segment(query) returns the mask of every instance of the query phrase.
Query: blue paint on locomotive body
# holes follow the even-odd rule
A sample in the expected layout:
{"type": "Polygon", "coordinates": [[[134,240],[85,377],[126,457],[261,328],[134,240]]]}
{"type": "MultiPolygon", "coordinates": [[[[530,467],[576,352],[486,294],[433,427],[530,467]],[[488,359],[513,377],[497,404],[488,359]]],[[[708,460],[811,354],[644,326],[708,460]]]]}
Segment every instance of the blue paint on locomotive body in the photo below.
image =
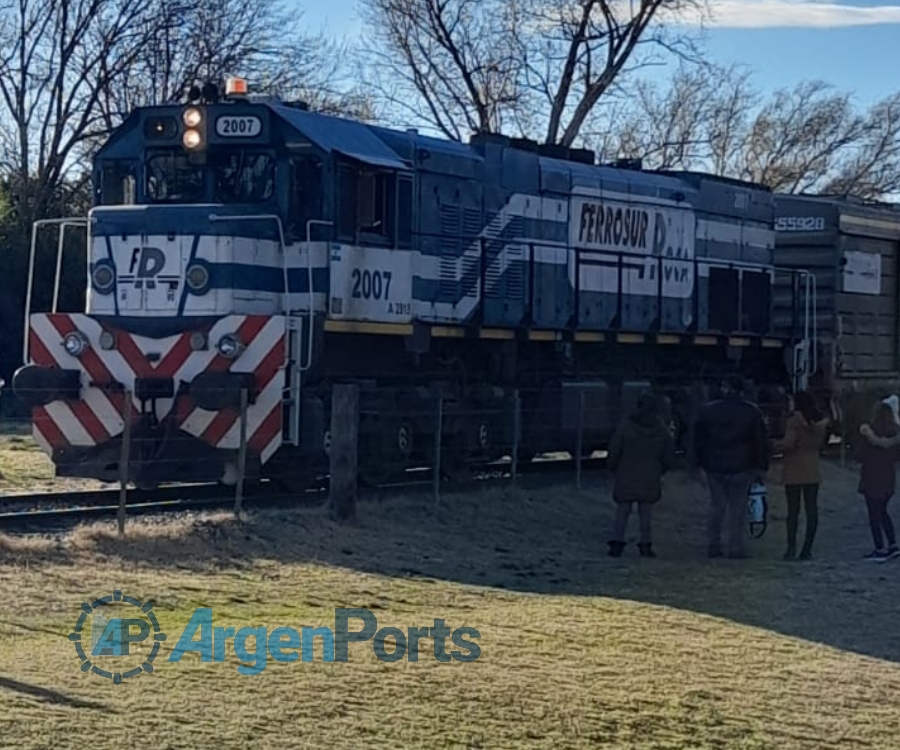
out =
{"type": "MultiPolygon", "coordinates": [[[[286,274],[294,310],[302,307],[311,266],[316,310],[334,315],[340,274],[335,265],[341,253],[314,253],[306,245],[306,220],[320,218],[335,224],[330,237],[317,228],[315,237],[341,246],[362,248],[363,270],[368,247],[372,258],[394,258],[407,277],[412,319],[492,326],[674,332],[697,331],[768,333],[774,244],[774,198],[760,186],[691,173],[658,173],[596,165],[550,156],[491,135],[465,144],[328,116],[278,104],[241,102],[211,106],[210,113],[263,114],[263,141],[219,138],[211,129],[206,136],[210,150],[246,149],[269,152],[275,161],[271,194],[256,203],[212,205],[210,199],[135,207],[105,206],[94,211],[93,235],[110,243],[158,235],[173,243],[194,237],[210,266],[210,288],[283,294],[286,274]],[[374,199],[389,207],[375,231],[347,223],[348,212],[361,215],[359,173],[372,180],[374,199]],[[292,191],[312,184],[294,175],[295,163],[307,155],[315,162],[316,211],[297,215],[292,191]],[[266,247],[279,242],[276,222],[263,220],[211,220],[211,214],[271,214],[281,216],[288,247],[280,264],[266,247]],[[246,243],[256,243],[257,258],[242,257],[246,243]],[[229,253],[207,249],[227,241],[235,243],[229,253]]],[[[157,107],[134,112],[98,154],[94,175],[98,186],[104,166],[131,161],[138,204],[148,204],[148,154],[179,149],[180,135],[170,143],[146,138],[146,123],[151,116],[180,117],[181,107],[157,107]]],[[[232,312],[197,307],[195,315],[232,312]]],[[[361,319],[380,320],[376,307],[361,319]]],[[[174,314],[192,314],[183,304],[174,314]]]]}

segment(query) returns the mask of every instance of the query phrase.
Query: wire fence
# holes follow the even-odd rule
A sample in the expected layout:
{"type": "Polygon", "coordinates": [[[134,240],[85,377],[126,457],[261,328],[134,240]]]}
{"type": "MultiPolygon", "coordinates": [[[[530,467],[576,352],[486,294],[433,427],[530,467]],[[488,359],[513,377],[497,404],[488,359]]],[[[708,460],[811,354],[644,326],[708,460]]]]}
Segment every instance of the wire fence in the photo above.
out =
{"type": "MultiPolygon", "coordinates": [[[[432,501],[437,507],[448,485],[454,489],[480,477],[516,486],[525,472],[557,467],[552,479],[583,489],[587,467],[603,457],[615,431],[645,393],[656,395],[660,418],[669,430],[685,469],[690,464],[693,418],[710,393],[659,389],[641,381],[614,386],[604,382],[587,382],[521,390],[474,389],[451,383],[442,388],[374,388],[361,384],[340,384],[307,394],[297,415],[290,404],[266,402],[250,388],[214,390],[203,397],[205,407],[218,403],[221,408],[199,408],[188,393],[169,398],[138,398],[129,390],[106,391],[93,387],[60,397],[59,388],[45,389],[31,416],[4,421],[2,431],[22,435],[32,433],[37,444],[52,457],[58,476],[83,477],[119,487],[119,529],[124,532],[130,485],[144,489],[166,483],[217,482],[233,487],[235,515],[242,514],[248,484],[268,479],[299,492],[318,481],[329,485],[332,510],[340,519],[354,515],[358,487],[399,487],[430,482],[432,501]]],[[[777,435],[782,405],[759,403],[777,435]]]]}

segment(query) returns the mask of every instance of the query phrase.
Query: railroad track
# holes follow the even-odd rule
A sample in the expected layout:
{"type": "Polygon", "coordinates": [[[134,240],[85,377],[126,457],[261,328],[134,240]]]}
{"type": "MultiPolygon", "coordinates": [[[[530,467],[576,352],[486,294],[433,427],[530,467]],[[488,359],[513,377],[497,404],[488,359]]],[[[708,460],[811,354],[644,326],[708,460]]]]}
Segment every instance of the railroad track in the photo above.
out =
{"type": "MultiPolygon", "coordinates": [[[[115,489],[7,496],[0,499],[0,531],[31,533],[63,529],[85,521],[115,517],[118,511],[120,491],[115,489]]],[[[154,490],[129,489],[126,500],[127,517],[207,510],[232,510],[235,504],[235,488],[217,484],[168,485],[154,490]]],[[[327,476],[318,487],[299,492],[287,492],[272,480],[246,483],[242,504],[245,509],[308,507],[328,503],[327,476]]],[[[538,458],[518,466],[518,472],[531,488],[574,481],[576,461],[570,458],[538,458]]],[[[404,476],[373,488],[360,488],[360,501],[390,494],[429,494],[433,486],[433,472],[430,468],[407,469],[404,476]]],[[[441,481],[441,492],[460,492],[492,485],[509,486],[511,466],[507,461],[472,467],[472,478],[464,481],[441,481]]],[[[587,458],[582,460],[582,472],[594,475],[605,466],[605,458],[587,458]]],[[[839,446],[831,445],[823,453],[823,459],[833,461],[839,458],[839,446]]]]}
{"type": "MultiPolygon", "coordinates": [[[[10,495],[0,499],[0,530],[29,533],[53,531],[91,520],[115,517],[119,507],[120,489],[113,488],[87,491],[10,495]]],[[[128,517],[206,510],[229,510],[235,507],[235,488],[217,484],[166,485],[153,490],[129,489],[126,498],[126,513],[128,517]]],[[[271,480],[246,483],[241,506],[246,509],[303,507],[326,504],[328,500],[327,476],[318,488],[314,487],[300,492],[288,492],[271,480]]],[[[361,488],[359,495],[361,501],[388,494],[408,493],[423,494],[431,492],[433,485],[433,472],[430,468],[409,469],[403,476],[373,488],[361,488]]],[[[575,463],[574,459],[537,459],[518,466],[518,474],[529,477],[529,486],[558,483],[562,479],[575,479],[575,463]]],[[[492,484],[507,485],[510,481],[510,464],[498,463],[472,467],[472,478],[464,481],[441,481],[441,491],[463,491],[492,484]]],[[[591,458],[581,461],[584,473],[595,473],[606,464],[603,459],[591,458]]]]}

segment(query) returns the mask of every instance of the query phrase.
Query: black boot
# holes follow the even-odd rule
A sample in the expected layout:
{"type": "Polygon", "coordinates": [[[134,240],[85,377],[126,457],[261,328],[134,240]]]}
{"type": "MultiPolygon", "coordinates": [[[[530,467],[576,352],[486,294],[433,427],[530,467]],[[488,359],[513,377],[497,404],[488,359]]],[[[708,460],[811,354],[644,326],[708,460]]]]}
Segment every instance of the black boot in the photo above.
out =
{"type": "Polygon", "coordinates": [[[802,561],[807,561],[812,559],[812,549],[816,535],[818,523],[818,510],[814,503],[808,503],[806,509],[807,518],[805,540],[798,559],[802,561]]]}
{"type": "Polygon", "coordinates": [[[646,557],[655,558],[656,554],[653,552],[651,543],[642,543],[638,545],[641,557],[646,557]]]}
{"type": "Polygon", "coordinates": [[[621,557],[625,546],[625,542],[615,541],[608,541],[609,549],[609,556],[614,557],[621,557]]]}

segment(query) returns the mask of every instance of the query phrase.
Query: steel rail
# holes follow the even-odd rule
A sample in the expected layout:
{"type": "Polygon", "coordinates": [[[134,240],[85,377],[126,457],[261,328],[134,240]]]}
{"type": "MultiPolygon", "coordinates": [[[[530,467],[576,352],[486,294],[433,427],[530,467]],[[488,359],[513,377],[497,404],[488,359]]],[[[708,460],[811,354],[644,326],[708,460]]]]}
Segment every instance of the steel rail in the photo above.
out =
{"type": "MultiPolygon", "coordinates": [[[[0,531],[73,524],[116,515],[118,505],[119,489],[100,490],[20,495],[8,495],[0,499],[0,531]]],[[[126,507],[129,515],[164,514],[195,510],[233,509],[234,505],[233,489],[217,484],[163,486],[153,490],[130,490],[126,507]]],[[[281,489],[274,480],[267,480],[247,486],[245,504],[249,508],[303,507],[327,503],[328,491],[326,486],[291,492],[281,489]]],[[[392,493],[417,493],[431,491],[433,472],[430,468],[408,469],[405,476],[373,487],[360,487],[360,499],[392,493]]],[[[509,484],[511,463],[497,463],[470,467],[471,479],[444,481],[441,486],[447,490],[462,491],[495,484],[503,486],[509,484]]],[[[547,459],[522,464],[519,468],[521,473],[544,478],[555,484],[573,471],[574,459],[547,459]]],[[[583,459],[582,468],[596,468],[602,464],[602,459],[583,459]]]]}

